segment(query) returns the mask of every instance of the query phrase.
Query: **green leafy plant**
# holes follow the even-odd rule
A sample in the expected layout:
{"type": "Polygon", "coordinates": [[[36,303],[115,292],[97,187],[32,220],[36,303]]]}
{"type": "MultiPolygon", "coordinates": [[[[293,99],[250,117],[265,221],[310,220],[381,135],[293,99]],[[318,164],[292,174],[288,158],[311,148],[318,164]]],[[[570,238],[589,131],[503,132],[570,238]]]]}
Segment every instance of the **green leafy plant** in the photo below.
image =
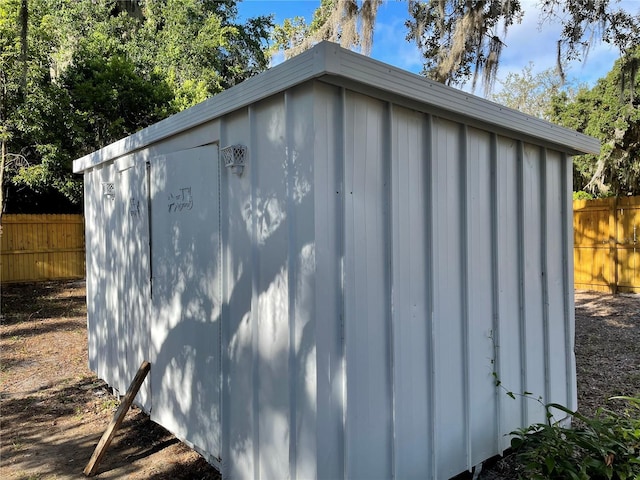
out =
{"type": "Polygon", "coordinates": [[[510,433],[514,436],[511,443],[523,472],[520,478],[535,479],[570,479],[575,480],[592,479],[627,480],[640,478],[640,397],[612,397],[628,402],[628,408],[622,414],[603,408],[599,408],[593,418],[586,417],[561,405],[552,403],[545,405],[548,422],[535,424],[510,433]],[[573,417],[580,424],[575,428],[566,428],[554,421],[551,409],[559,410],[573,417]]]}
{"type": "Polygon", "coordinates": [[[590,200],[596,198],[591,193],[580,190],[581,191],[577,191],[573,192],[573,200],[590,200]]]}

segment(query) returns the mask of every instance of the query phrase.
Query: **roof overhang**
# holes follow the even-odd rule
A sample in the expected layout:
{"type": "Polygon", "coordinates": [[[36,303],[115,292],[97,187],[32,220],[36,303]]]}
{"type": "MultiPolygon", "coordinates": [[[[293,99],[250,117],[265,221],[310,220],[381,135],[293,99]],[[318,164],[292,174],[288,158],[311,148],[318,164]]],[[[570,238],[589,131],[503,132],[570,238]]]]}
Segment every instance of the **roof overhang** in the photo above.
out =
{"type": "Polygon", "coordinates": [[[514,136],[535,139],[570,155],[588,153],[597,154],[601,151],[599,140],[456,89],[452,88],[348,50],[330,42],[321,42],[309,50],[289,60],[212,97],[196,105],[74,161],[73,170],[78,173],[127,154],[202,124],[313,79],[322,79],[331,83],[348,86],[355,91],[383,92],[396,98],[405,99],[413,105],[423,105],[425,110],[433,109],[456,118],[468,119],[473,124],[492,126],[499,132],[512,132],[514,136]]]}

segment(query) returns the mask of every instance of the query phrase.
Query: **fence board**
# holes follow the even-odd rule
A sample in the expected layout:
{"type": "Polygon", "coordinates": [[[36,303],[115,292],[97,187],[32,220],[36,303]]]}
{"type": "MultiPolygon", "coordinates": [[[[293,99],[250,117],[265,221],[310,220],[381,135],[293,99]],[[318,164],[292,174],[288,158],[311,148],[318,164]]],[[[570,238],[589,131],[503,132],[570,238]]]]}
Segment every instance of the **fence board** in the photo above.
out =
{"type": "Polygon", "coordinates": [[[83,278],[85,274],[85,255],[84,222],[82,215],[66,214],[50,215],[4,214],[2,218],[2,228],[0,236],[0,282],[11,283],[61,279],[83,278]]]}
{"type": "Polygon", "coordinates": [[[574,276],[576,289],[584,289],[617,292],[633,292],[640,293],[640,196],[630,197],[574,201],[574,276]]]}

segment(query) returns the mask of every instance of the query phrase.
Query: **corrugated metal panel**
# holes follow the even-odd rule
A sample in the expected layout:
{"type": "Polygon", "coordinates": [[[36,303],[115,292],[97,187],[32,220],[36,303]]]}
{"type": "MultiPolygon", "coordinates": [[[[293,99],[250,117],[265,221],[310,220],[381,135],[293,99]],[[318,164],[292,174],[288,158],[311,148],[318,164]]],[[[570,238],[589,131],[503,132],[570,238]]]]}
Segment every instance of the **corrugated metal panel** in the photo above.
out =
{"type": "Polygon", "coordinates": [[[97,296],[99,266],[97,256],[97,244],[96,239],[100,233],[101,226],[94,221],[98,211],[98,207],[96,195],[100,190],[95,184],[95,171],[89,170],[83,174],[83,179],[85,222],[85,259],[86,271],[85,280],[86,284],[87,314],[88,365],[89,369],[98,373],[98,353],[100,345],[98,341],[96,319],[100,311],[104,308],[104,304],[99,302],[97,296]]]}
{"type": "MultiPolygon", "coordinates": [[[[249,158],[242,177],[234,176],[227,168],[221,171],[221,219],[222,247],[224,267],[222,339],[223,351],[223,379],[225,387],[223,391],[223,439],[222,474],[231,478],[255,478],[256,463],[254,453],[256,442],[256,415],[254,407],[253,370],[255,354],[253,346],[254,327],[251,312],[252,286],[254,265],[252,254],[252,190],[250,181],[254,164],[254,151],[249,149],[249,158]]],[[[227,116],[221,124],[221,146],[240,144],[250,147],[249,115],[246,109],[241,109],[237,113],[227,116]]]]}
{"type": "Polygon", "coordinates": [[[463,246],[463,219],[462,215],[464,188],[462,171],[464,165],[461,153],[462,133],[459,125],[436,117],[433,122],[432,166],[433,240],[433,264],[434,294],[433,317],[434,352],[434,377],[435,465],[437,478],[447,478],[456,473],[456,467],[467,455],[467,410],[468,386],[466,382],[468,374],[467,367],[468,362],[466,346],[465,289],[463,246]]]}
{"type": "Polygon", "coordinates": [[[118,249],[118,235],[115,206],[116,184],[116,172],[113,164],[109,164],[100,169],[90,172],[90,182],[91,196],[85,198],[85,210],[92,213],[87,216],[87,231],[91,231],[88,238],[91,246],[86,249],[90,254],[87,259],[87,281],[91,286],[87,291],[87,303],[91,306],[88,310],[89,347],[93,352],[90,364],[99,376],[116,389],[120,388],[118,349],[118,273],[117,269],[118,249]]]}
{"type": "Polygon", "coordinates": [[[387,104],[348,91],[345,101],[344,160],[344,286],[345,338],[347,386],[346,391],[346,478],[390,478],[392,470],[390,453],[392,449],[392,418],[390,338],[390,258],[389,229],[390,160],[387,154],[389,132],[387,104]]]}
{"type": "Polygon", "coordinates": [[[495,256],[494,244],[497,236],[495,216],[495,193],[493,184],[495,153],[495,136],[487,132],[469,128],[466,132],[466,149],[465,194],[467,269],[467,313],[468,385],[468,419],[469,429],[467,467],[472,467],[498,451],[497,408],[497,397],[499,393],[496,389],[493,376],[495,369],[495,358],[494,333],[497,302],[494,293],[496,287],[495,256]]]}
{"type": "MultiPolygon", "coordinates": [[[[541,222],[541,162],[539,149],[525,144],[521,160],[523,184],[522,197],[521,241],[523,245],[523,251],[520,260],[523,270],[522,274],[523,308],[521,319],[523,331],[521,346],[524,364],[523,374],[524,390],[546,398],[545,381],[545,356],[547,352],[544,335],[544,319],[542,309],[543,298],[542,293],[542,248],[541,239],[543,234],[541,222]]],[[[544,421],[544,407],[540,403],[523,401],[526,414],[525,421],[528,424],[544,421]]]]}
{"type": "Polygon", "coordinates": [[[318,469],[317,451],[324,446],[318,445],[316,436],[318,383],[317,373],[316,340],[318,328],[315,312],[316,269],[314,228],[315,222],[313,179],[314,175],[314,149],[315,136],[314,119],[308,115],[314,108],[314,99],[312,86],[299,88],[288,91],[285,95],[287,173],[287,210],[290,221],[288,231],[290,257],[289,264],[289,301],[290,349],[289,353],[290,383],[290,423],[291,427],[290,452],[290,478],[314,478],[318,469]]]}
{"type": "Polygon", "coordinates": [[[317,478],[328,480],[345,477],[345,379],[344,312],[344,229],[343,218],[345,191],[343,172],[344,168],[345,145],[343,140],[344,122],[344,92],[340,92],[334,87],[316,83],[315,90],[318,100],[314,101],[314,123],[316,134],[314,141],[314,177],[313,188],[315,199],[315,226],[314,230],[316,267],[315,316],[318,327],[316,331],[317,399],[317,478]]]}
{"type": "Polygon", "coordinates": [[[285,102],[281,95],[253,107],[250,148],[252,153],[253,167],[251,173],[252,193],[253,249],[254,267],[252,309],[255,328],[255,349],[254,365],[258,433],[257,444],[259,456],[256,476],[262,478],[274,478],[290,471],[289,460],[292,430],[290,422],[290,391],[292,387],[289,354],[292,347],[289,336],[290,328],[290,299],[295,299],[295,292],[291,291],[290,276],[297,250],[293,239],[289,235],[292,219],[289,214],[287,192],[288,174],[286,144],[288,138],[285,102]]]}
{"type": "Polygon", "coordinates": [[[392,252],[392,343],[393,359],[394,477],[399,478],[423,478],[432,470],[434,449],[433,436],[433,352],[431,274],[431,223],[432,207],[430,188],[431,180],[430,119],[421,113],[392,106],[391,127],[391,184],[392,252]]]}
{"type": "Polygon", "coordinates": [[[567,311],[574,311],[568,304],[572,297],[568,269],[569,264],[565,246],[572,243],[566,238],[568,232],[567,217],[571,217],[571,203],[566,203],[566,166],[573,163],[557,152],[547,151],[545,157],[544,192],[546,196],[544,203],[545,223],[543,227],[545,259],[545,277],[546,303],[547,331],[548,361],[547,372],[548,390],[547,397],[548,401],[568,406],[572,409],[577,407],[573,397],[574,384],[572,380],[575,373],[570,357],[573,352],[573,337],[569,330],[569,322],[563,324],[555,320],[567,316],[567,311]]]}
{"type": "MultiPolygon", "coordinates": [[[[496,205],[497,215],[494,234],[497,240],[495,250],[497,258],[494,262],[496,270],[498,296],[497,315],[497,324],[493,334],[493,340],[495,347],[495,371],[504,388],[517,392],[523,392],[521,346],[521,271],[519,259],[522,253],[518,231],[519,220],[521,216],[520,197],[522,189],[519,174],[518,158],[521,142],[498,136],[495,165],[496,205]]],[[[499,424],[499,432],[509,432],[523,424],[522,401],[506,398],[499,389],[499,394],[496,401],[500,409],[499,424]]],[[[500,440],[501,450],[509,447],[509,439],[503,436],[500,440]]]]}
{"type": "MultiPolygon", "coordinates": [[[[118,180],[119,184],[118,208],[121,214],[121,238],[126,239],[120,250],[121,260],[120,269],[127,274],[121,276],[120,293],[119,322],[121,326],[120,349],[120,375],[127,389],[142,362],[149,359],[150,317],[150,273],[151,262],[149,218],[148,169],[146,162],[142,161],[134,162],[132,157],[128,162],[117,162],[117,167],[120,171],[118,180]]],[[[142,385],[137,398],[137,403],[147,412],[151,411],[150,379],[146,378],[142,385]]]]}

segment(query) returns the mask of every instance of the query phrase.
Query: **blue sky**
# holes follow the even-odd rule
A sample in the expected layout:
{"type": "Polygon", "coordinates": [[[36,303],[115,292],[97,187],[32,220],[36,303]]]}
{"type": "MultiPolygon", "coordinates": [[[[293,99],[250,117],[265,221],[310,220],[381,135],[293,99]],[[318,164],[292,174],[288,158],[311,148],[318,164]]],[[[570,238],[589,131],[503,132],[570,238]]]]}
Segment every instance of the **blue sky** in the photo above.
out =
{"type": "MultiPolygon", "coordinates": [[[[534,74],[556,65],[556,41],[559,37],[560,25],[545,25],[543,29],[539,28],[538,0],[521,0],[525,13],[522,23],[511,26],[505,41],[507,46],[503,49],[498,78],[503,78],[510,72],[520,73],[531,61],[534,65],[534,74]]],[[[406,30],[404,23],[408,17],[406,1],[388,0],[379,9],[371,57],[417,74],[422,68],[419,54],[415,45],[405,40],[406,30]]],[[[242,18],[274,13],[276,22],[280,23],[286,18],[302,15],[308,22],[312,17],[314,10],[319,6],[320,0],[244,0],[239,5],[239,12],[242,18]]],[[[597,79],[605,76],[618,56],[617,50],[601,43],[591,48],[586,61],[570,63],[567,73],[568,78],[575,78],[578,82],[593,85],[597,79]]],[[[640,0],[622,0],[619,5],[633,13],[640,12],[640,0]]]]}

